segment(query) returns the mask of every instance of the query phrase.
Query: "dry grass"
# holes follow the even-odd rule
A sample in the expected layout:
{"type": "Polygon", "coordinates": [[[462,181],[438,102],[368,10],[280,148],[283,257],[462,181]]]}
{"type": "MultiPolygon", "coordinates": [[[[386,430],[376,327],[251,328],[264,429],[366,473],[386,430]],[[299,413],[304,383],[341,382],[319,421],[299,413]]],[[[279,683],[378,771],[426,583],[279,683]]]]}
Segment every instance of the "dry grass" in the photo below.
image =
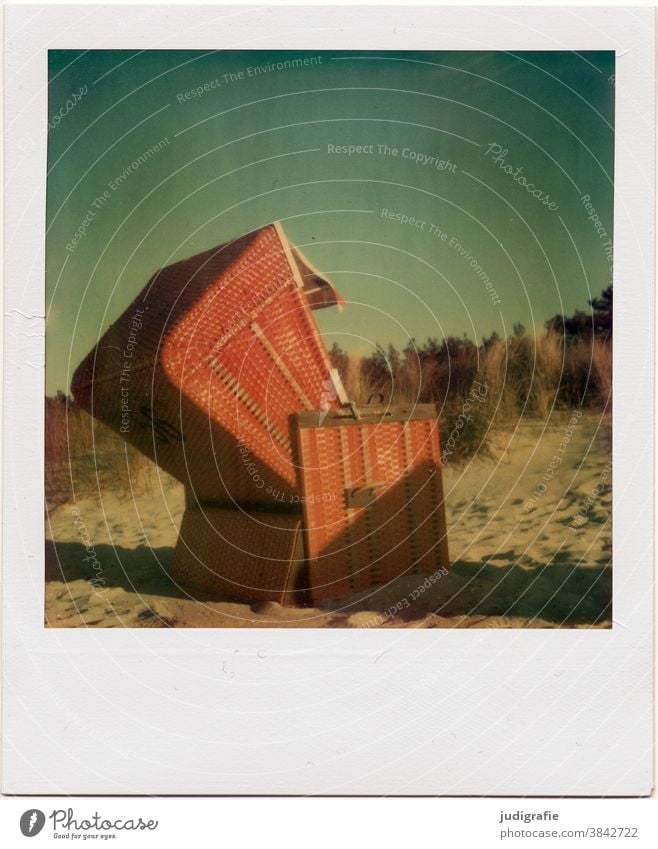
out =
{"type": "MultiPolygon", "coordinates": [[[[552,410],[586,406],[606,410],[611,404],[612,376],[612,350],[608,340],[580,338],[567,344],[559,333],[550,331],[541,336],[515,335],[506,340],[496,339],[479,348],[465,340],[447,340],[441,345],[431,340],[423,346],[411,345],[402,355],[391,349],[377,358],[350,358],[336,348],[330,353],[340,371],[349,397],[364,405],[373,393],[381,392],[390,403],[435,403],[440,419],[444,446],[459,424],[459,432],[448,461],[453,462],[486,452],[490,434],[525,416],[547,417],[552,410]],[[473,401],[474,390],[480,397],[473,401]]],[[[54,398],[46,398],[46,501],[49,508],[109,487],[116,492],[138,492],[148,486],[152,462],[108,428],[77,407],[73,401],[60,394],[54,398]]]]}
{"type": "Polygon", "coordinates": [[[129,493],[143,490],[149,479],[148,471],[153,465],[149,459],[127,443],[111,430],[79,408],[74,401],[61,395],[45,398],[45,493],[47,510],[109,487],[112,491],[129,493]]]}
{"type": "Polygon", "coordinates": [[[607,409],[612,403],[612,346],[596,340],[591,350],[593,371],[594,378],[596,382],[596,390],[599,404],[607,409]]]}
{"type": "Polygon", "coordinates": [[[363,358],[348,358],[346,364],[345,373],[343,377],[343,381],[346,392],[349,398],[360,404],[365,404],[374,390],[368,381],[364,373],[363,364],[363,358]]]}
{"type": "Polygon", "coordinates": [[[550,330],[540,336],[517,334],[505,340],[495,339],[478,348],[466,340],[447,340],[440,345],[430,339],[424,346],[410,345],[401,355],[390,347],[388,352],[368,359],[352,359],[336,351],[332,351],[335,363],[342,373],[349,396],[362,404],[372,392],[379,391],[392,403],[434,403],[442,421],[442,438],[445,443],[458,424],[460,433],[450,460],[460,460],[485,451],[490,433],[525,416],[547,418],[553,410],[586,407],[606,409],[611,402],[612,374],[612,353],[609,341],[597,338],[582,338],[567,342],[560,333],[550,330]],[[478,385],[479,402],[470,404],[469,400],[478,385]]]}

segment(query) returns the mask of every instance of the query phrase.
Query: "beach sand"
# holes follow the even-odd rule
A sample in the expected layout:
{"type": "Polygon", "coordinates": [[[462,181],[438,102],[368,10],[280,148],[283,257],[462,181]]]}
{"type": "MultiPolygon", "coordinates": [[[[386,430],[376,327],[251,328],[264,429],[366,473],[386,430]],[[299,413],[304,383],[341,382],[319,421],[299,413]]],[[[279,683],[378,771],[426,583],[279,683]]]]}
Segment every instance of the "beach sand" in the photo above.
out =
{"type": "Polygon", "coordinates": [[[495,436],[487,454],[459,465],[448,462],[443,470],[451,566],[446,575],[438,573],[431,583],[422,576],[404,577],[382,588],[331,601],[320,608],[284,608],[272,601],[251,606],[227,600],[196,601],[167,577],[184,509],[183,487],[155,466],[147,467],[130,493],[116,493],[106,486],[101,493],[79,495],[75,503],[62,504],[47,514],[45,617],[49,627],[217,627],[554,628],[558,627],[607,628],[612,626],[611,511],[612,507],[611,428],[610,416],[559,412],[546,421],[526,420],[495,436]]]}

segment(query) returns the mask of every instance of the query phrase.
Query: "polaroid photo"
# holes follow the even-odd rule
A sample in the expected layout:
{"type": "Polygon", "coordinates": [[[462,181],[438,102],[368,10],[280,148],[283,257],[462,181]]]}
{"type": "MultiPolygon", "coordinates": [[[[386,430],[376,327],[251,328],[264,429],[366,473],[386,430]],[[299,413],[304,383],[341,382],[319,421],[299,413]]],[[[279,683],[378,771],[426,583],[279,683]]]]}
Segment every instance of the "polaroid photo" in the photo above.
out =
{"type": "Polygon", "coordinates": [[[643,795],[651,791],[652,462],[653,438],[654,13],[651,9],[490,7],[195,7],[9,7],[6,17],[6,212],[4,562],[4,793],[133,794],[643,795]]]}

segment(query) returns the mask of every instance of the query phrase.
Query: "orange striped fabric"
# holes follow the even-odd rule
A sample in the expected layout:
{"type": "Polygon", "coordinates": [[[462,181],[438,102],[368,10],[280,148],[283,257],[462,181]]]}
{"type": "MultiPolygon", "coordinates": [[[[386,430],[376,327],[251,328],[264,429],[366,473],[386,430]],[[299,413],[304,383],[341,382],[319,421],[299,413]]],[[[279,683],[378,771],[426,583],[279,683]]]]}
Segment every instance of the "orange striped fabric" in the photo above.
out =
{"type": "Polygon", "coordinates": [[[424,574],[449,567],[448,550],[440,458],[438,423],[433,405],[418,405],[408,408],[390,408],[355,419],[340,411],[301,413],[296,416],[296,435],[304,519],[304,534],[311,592],[314,602],[381,585],[405,574],[424,574]]]}
{"type": "Polygon", "coordinates": [[[332,365],[310,308],[339,302],[333,287],[292,248],[279,224],[274,224],[159,271],[125,313],[113,324],[75,372],[71,389],[78,404],[117,432],[194,491],[197,501],[234,502],[268,506],[276,493],[292,500],[298,493],[289,429],[290,414],[324,405],[329,408],[339,406],[339,398],[325,392],[332,365]]]}

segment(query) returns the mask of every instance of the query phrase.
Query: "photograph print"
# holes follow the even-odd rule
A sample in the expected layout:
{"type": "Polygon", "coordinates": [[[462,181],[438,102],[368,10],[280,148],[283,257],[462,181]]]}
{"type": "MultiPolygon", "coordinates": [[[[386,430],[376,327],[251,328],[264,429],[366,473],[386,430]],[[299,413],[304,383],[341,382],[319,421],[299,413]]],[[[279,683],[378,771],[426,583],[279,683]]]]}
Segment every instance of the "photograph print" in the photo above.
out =
{"type": "Polygon", "coordinates": [[[613,52],[52,50],[49,54],[46,282],[45,481],[45,626],[49,628],[613,628],[612,466],[613,189],[615,60],[613,52]]]}

